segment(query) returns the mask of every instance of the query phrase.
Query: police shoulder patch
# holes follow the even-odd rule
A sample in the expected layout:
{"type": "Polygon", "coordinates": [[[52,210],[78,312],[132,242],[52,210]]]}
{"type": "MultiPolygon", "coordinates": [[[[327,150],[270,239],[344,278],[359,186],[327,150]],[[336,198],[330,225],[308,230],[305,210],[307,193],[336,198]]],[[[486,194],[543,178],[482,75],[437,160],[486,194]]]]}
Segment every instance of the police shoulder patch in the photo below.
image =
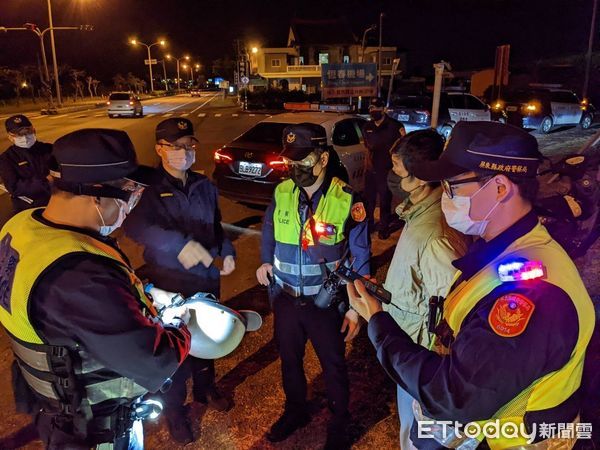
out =
{"type": "Polygon", "coordinates": [[[521,335],[526,328],[535,309],[535,305],[533,301],[523,295],[515,293],[510,293],[499,297],[495,302],[489,314],[488,319],[489,324],[493,331],[500,336],[505,337],[515,337],[521,335]]]}
{"type": "Polygon", "coordinates": [[[366,218],[366,211],[363,202],[357,202],[352,205],[351,212],[352,219],[356,222],[363,222],[366,218]]]}

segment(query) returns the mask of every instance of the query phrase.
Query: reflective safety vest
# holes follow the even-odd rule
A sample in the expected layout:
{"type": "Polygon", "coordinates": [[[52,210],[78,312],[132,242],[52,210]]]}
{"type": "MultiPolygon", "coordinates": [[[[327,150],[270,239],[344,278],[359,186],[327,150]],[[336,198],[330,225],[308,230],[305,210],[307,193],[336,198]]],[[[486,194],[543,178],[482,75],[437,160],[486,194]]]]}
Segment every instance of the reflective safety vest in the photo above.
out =
{"type": "MultiPolygon", "coordinates": [[[[502,284],[496,271],[500,264],[522,258],[531,261],[541,261],[547,270],[544,281],[562,288],[571,299],[577,312],[579,328],[578,338],[570,359],[563,367],[536,380],[512,400],[503,406],[489,419],[477,422],[483,431],[485,424],[498,420],[501,426],[506,423],[512,423],[521,429],[525,414],[530,411],[542,411],[556,407],[571,397],[580,387],[586,348],[593,332],[595,321],[594,308],[588,293],[573,262],[559,244],[553,240],[544,226],[538,223],[530,232],[516,240],[500,255],[468,280],[461,282],[450,292],[445,301],[443,317],[455,336],[459,335],[463,321],[480,300],[502,284]]],[[[488,444],[492,450],[508,449],[512,447],[529,448],[526,437],[521,436],[514,438],[487,439],[488,444]]],[[[441,355],[449,354],[452,350],[442,344],[441,339],[435,338],[432,349],[441,355]]],[[[451,448],[475,448],[484,438],[483,432],[475,442],[456,442],[451,448]]],[[[560,448],[571,448],[575,440],[565,439],[560,448]]],[[[567,417],[561,422],[567,422],[575,418],[567,417]]],[[[461,276],[460,271],[456,276],[455,281],[461,276]]]]}
{"type": "Polygon", "coordinates": [[[91,417],[91,406],[110,400],[118,400],[119,404],[126,405],[148,391],[130,379],[116,375],[107,379],[107,368],[97,361],[82,347],[69,348],[55,345],[45,341],[31,323],[29,315],[29,303],[31,294],[37,282],[49,268],[56,266],[65,256],[76,253],[88,253],[104,257],[111,260],[126,273],[130,280],[132,291],[137,293],[140,300],[140,307],[146,316],[153,317],[157,314],[149,300],[145,295],[142,283],[116,249],[88,235],[64,229],[55,228],[44,224],[32,217],[32,210],[26,210],[15,216],[0,230],[0,321],[9,333],[14,353],[22,374],[29,387],[51,405],[64,413],[91,417]]]}
{"type": "Polygon", "coordinates": [[[300,191],[291,179],[277,185],[275,192],[275,208],[273,216],[275,242],[276,240],[273,270],[276,282],[293,297],[317,295],[324,281],[323,266],[333,270],[342,257],[345,249],[346,239],[344,232],[346,222],[351,212],[353,197],[343,181],[334,177],[327,191],[320,199],[316,210],[313,214],[312,227],[310,219],[301,224],[299,205],[300,191]]]}

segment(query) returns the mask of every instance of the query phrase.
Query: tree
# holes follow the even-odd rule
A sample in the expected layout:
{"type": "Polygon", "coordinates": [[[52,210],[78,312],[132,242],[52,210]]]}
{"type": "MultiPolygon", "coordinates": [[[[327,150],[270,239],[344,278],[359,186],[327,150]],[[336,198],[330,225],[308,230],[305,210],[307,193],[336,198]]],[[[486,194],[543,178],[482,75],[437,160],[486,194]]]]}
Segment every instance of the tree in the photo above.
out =
{"type": "Polygon", "coordinates": [[[89,76],[87,76],[86,79],[87,87],[90,98],[92,98],[93,97],[92,86],[93,77],[89,76]]]}
{"type": "Polygon", "coordinates": [[[7,68],[0,68],[0,77],[9,84],[11,85],[15,94],[17,102],[17,105],[20,105],[20,92],[23,86],[26,81],[24,75],[20,70],[16,70],[7,68]]]}
{"type": "Polygon", "coordinates": [[[116,90],[120,91],[124,90],[127,83],[127,80],[119,73],[117,73],[112,79],[116,90]]]}
{"type": "Polygon", "coordinates": [[[94,94],[97,98],[98,97],[98,93],[97,90],[98,86],[100,83],[100,81],[96,79],[93,79],[92,81],[93,91],[94,89],[94,94]]]}
{"type": "Polygon", "coordinates": [[[86,74],[84,70],[72,69],[68,72],[73,81],[72,84],[75,90],[75,102],[77,99],[78,95],[83,99],[84,95],[83,94],[83,83],[80,78],[85,76],[86,74]]]}

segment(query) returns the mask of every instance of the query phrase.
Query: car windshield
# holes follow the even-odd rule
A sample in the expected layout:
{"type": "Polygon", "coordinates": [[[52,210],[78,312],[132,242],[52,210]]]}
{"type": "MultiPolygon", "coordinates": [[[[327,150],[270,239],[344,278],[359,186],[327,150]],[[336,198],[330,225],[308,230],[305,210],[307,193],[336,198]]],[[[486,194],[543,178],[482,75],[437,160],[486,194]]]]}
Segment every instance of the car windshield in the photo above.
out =
{"type": "Polygon", "coordinates": [[[112,95],[111,93],[109,100],[129,100],[129,96],[130,97],[128,93],[113,93],[112,95]]]}
{"type": "Polygon", "coordinates": [[[239,139],[241,141],[259,143],[263,143],[280,144],[282,141],[283,130],[290,124],[282,123],[264,122],[258,124],[242,135],[239,139]]]}

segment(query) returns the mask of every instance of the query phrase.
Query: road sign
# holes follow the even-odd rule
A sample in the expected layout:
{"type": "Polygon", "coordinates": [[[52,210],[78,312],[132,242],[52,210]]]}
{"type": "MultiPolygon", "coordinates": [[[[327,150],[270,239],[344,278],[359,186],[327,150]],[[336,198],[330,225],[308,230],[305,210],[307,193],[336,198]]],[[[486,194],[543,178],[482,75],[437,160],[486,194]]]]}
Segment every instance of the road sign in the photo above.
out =
{"type": "Polygon", "coordinates": [[[157,63],[157,59],[145,59],[144,61],[145,65],[151,65],[149,64],[156,65],[157,63]]]}
{"type": "Polygon", "coordinates": [[[248,84],[250,80],[249,79],[247,76],[243,76],[241,79],[242,83],[246,85],[248,84]]]}
{"type": "Polygon", "coordinates": [[[368,63],[358,63],[354,64],[322,64],[322,74],[323,98],[349,97],[368,96],[375,96],[377,92],[376,80],[377,74],[376,64],[368,63]]]}

